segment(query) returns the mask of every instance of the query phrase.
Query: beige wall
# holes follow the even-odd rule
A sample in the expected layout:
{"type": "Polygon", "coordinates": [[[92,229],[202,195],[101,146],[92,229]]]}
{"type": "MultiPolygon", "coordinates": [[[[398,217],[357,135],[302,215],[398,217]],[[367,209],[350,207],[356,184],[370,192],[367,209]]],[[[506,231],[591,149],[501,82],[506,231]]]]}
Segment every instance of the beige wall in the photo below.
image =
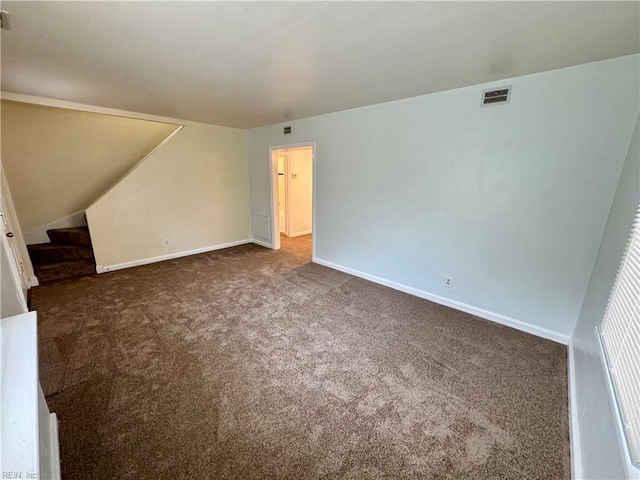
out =
{"type": "Polygon", "coordinates": [[[288,150],[289,164],[287,184],[289,188],[287,209],[289,209],[289,219],[288,232],[290,236],[302,235],[310,233],[312,229],[312,186],[313,182],[312,177],[313,170],[312,163],[312,147],[288,150]]]}
{"type": "Polygon", "coordinates": [[[97,264],[107,270],[121,268],[125,264],[146,263],[148,260],[250,239],[251,235],[249,221],[249,197],[245,131],[241,130],[198,123],[186,122],[184,127],[150,156],[110,191],[87,210],[87,217],[91,233],[97,264]]]}
{"type": "Polygon", "coordinates": [[[20,223],[25,234],[77,212],[85,209],[131,168],[176,129],[177,125],[3,100],[1,104],[2,124],[2,157],[20,223]]]}

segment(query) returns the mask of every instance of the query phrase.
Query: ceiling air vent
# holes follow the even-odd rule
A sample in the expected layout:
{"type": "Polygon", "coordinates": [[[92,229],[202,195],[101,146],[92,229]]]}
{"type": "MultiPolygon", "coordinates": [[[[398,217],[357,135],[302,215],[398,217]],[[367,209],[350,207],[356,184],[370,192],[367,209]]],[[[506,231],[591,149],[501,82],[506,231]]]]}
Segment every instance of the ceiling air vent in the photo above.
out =
{"type": "Polygon", "coordinates": [[[292,132],[292,127],[290,126],[285,126],[283,131],[285,135],[286,134],[291,134],[292,132]]]}
{"type": "Polygon", "coordinates": [[[504,104],[509,102],[511,90],[510,86],[506,87],[502,87],[498,89],[486,90],[483,93],[482,102],[482,106],[486,106],[500,104],[504,104]]]}

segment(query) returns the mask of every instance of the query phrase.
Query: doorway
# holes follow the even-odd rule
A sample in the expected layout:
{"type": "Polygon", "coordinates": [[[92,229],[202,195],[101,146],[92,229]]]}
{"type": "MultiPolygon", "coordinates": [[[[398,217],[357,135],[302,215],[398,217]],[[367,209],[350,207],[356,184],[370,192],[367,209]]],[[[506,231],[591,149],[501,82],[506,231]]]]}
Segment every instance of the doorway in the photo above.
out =
{"type": "Polygon", "coordinates": [[[281,244],[280,239],[282,235],[290,238],[314,234],[314,159],[314,144],[298,144],[286,146],[271,147],[270,152],[272,172],[272,227],[273,249],[279,249],[281,244]]]}

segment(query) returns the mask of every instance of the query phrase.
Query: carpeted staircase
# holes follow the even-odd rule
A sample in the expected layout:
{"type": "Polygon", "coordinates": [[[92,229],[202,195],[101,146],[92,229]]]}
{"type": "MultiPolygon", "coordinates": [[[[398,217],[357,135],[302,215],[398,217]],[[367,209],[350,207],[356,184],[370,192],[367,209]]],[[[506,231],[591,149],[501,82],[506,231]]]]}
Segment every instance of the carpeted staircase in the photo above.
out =
{"type": "Polygon", "coordinates": [[[27,246],[39,284],[96,274],[96,266],[88,227],[74,227],[72,228],[55,229],[46,231],[52,243],[36,244],[27,246]]]}

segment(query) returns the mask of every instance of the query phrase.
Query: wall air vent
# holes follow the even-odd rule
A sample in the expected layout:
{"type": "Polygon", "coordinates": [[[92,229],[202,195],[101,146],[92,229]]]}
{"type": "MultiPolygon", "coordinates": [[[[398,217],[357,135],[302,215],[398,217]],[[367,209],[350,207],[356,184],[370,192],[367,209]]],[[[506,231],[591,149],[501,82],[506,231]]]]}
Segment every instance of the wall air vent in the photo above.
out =
{"type": "Polygon", "coordinates": [[[500,104],[504,104],[509,102],[511,90],[511,86],[506,87],[502,87],[498,89],[485,90],[483,93],[482,102],[482,106],[486,106],[500,104]]]}
{"type": "Polygon", "coordinates": [[[292,132],[292,127],[290,126],[285,126],[284,129],[284,134],[291,134],[292,132]]]}

